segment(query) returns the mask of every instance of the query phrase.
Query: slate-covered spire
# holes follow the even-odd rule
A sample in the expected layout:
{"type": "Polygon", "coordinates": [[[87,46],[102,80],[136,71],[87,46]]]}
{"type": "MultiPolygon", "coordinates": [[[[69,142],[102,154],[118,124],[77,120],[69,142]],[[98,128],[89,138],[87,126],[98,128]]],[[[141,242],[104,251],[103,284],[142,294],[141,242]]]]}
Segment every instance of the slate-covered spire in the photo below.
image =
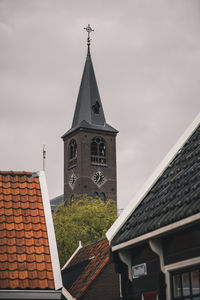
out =
{"type": "Polygon", "coordinates": [[[87,41],[88,48],[86,60],[83,73],[80,87],[77,101],[73,120],[71,129],[62,136],[62,138],[70,134],[74,131],[80,128],[99,130],[110,132],[117,133],[118,131],[106,123],[103,109],[100,97],[96,80],[93,66],[90,51],[90,38],[89,34],[92,30],[89,24],[86,29],[88,33],[88,43],[87,41]]]}

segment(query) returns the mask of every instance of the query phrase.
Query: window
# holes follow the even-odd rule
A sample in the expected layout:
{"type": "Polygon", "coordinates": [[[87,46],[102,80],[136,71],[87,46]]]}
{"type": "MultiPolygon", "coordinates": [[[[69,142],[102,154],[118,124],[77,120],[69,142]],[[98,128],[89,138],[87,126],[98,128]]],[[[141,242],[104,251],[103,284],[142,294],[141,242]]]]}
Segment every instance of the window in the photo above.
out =
{"type": "Polygon", "coordinates": [[[157,291],[150,291],[142,293],[142,300],[157,300],[158,298],[158,296],[157,291]]]}
{"type": "Polygon", "coordinates": [[[94,113],[95,114],[99,114],[100,105],[98,101],[97,100],[93,106],[92,105],[92,109],[94,113]]]}
{"type": "Polygon", "coordinates": [[[200,266],[189,269],[187,269],[180,271],[173,272],[171,275],[172,295],[172,299],[178,299],[183,300],[181,299],[189,300],[193,299],[194,300],[200,300],[200,266]]]}
{"type": "Polygon", "coordinates": [[[70,167],[74,167],[77,163],[77,145],[75,140],[71,140],[69,144],[69,161],[68,165],[69,169],[70,167]]]}
{"type": "Polygon", "coordinates": [[[97,165],[106,165],[107,160],[106,159],[106,144],[104,139],[100,137],[96,137],[92,139],[91,146],[91,163],[97,165]]]}
{"type": "Polygon", "coordinates": [[[97,199],[99,197],[98,192],[94,192],[93,197],[95,199],[97,199]]]}
{"type": "Polygon", "coordinates": [[[101,192],[100,195],[100,199],[105,202],[106,201],[106,197],[105,193],[101,192]]]}

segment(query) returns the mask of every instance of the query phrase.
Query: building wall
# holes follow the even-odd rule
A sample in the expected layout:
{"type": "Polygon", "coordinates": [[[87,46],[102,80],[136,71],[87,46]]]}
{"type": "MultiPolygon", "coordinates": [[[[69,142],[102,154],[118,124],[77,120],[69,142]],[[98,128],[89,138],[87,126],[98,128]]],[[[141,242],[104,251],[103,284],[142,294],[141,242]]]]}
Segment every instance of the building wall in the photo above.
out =
{"type": "Polygon", "coordinates": [[[87,290],[85,294],[79,299],[82,300],[113,300],[120,299],[119,282],[119,275],[115,273],[114,266],[114,264],[110,263],[108,263],[102,271],[97,277],[87,290]]]}
{"type": "Polygon", "coordinates": [[[185,229],[180,232],[178,232],[171,234],[164,238],[163,239],[164,262],[166,265],[178,262],[200,256],[200,227],[199,225],[195,225],[193,226],[185,229]]]}
{"type": "Polygon", "coordinates": [[[160,261],[158,255],[153,252],[148,244],[146,243],[147,244],[142,244],[142,245],[132,249],[131,252],[132,266],[135,266],[146,263],[147,273],[147,274],[138,278],[133,279],[133,281],[128,283],[128,299],[135,299],[141,300],[142,298],[142,294],[146,292],[156,291],[159,296],[159,299],[164,299],[165,290],[164,285],[164,275],[161,271],[160,266],[160,261]]]}
{"type": "Polygon", "coordinates": [[[115,134],[99,132],[92,132],[85,130],[80,130],[73,135],[66,137],[64,141],[64,197],[65,201],[69,202],[72,195],[83,194],[87,194],[91,196],[97,191],[99,195],[102,191],[106,195],[106,199],[111,199],[116,200],[117,196],[116,177],[116,149],[115,134]],[[91,141],[95,136],[100,136],[106,141],[107,151],[107,165],[105,166],[95,165],[91,163],[91,157],[90,153],[91,141]],[[73,167],[69,167],[69,144],[72,139],[76,140],[77,146],[77,164],[73,167]],[[93,175],[96,171],[101,171],[104,175],[107,181],[99,188],[91,179],[93,175]],[[76,175],[77,179],[73,190],[69,185],[70,178],[73,173],[76,175]]]}
{"type": "MultiPolygon", "coordinates": [[[[189,274],[186,276],[190,276],[190,288],[186,282],[183,288],[183,281],[181,287],[176,289],[182,289],[182,293],[187,292],[193,293],[192,282],[192,276],[195,274],[200,273],[200,223],[199,223],[174,231],[173,233],[169,233],[161,237],[164,261],[163,272],[161,270],[160,259],[158,255],[152,251],[147,241],[139,245],[132,246],[130,249],[131,257],[131,267],[146,263],[147,269],[147,275],[142,276],[131,281],[126,276],[126,282],[123,282],[123,288],[125,288],[124,294],[127,296],[123,299],[141,300],[143,294],[145,295],[144,299],[155,299],[152,293],[148,298],[147,292],[157,291],[158,296],[158,300],[173,299],[184,299],[183,295],[176,296],[173,290],[175,290],[173,278],[177,273],[181,281],[183,274],[189,274]]],[[[199,293],[197,296],[200,297],[200,287],[195,283],[197,285],[195,293],[199,293]]],[[[191,298],[188,295],[188,299],[192,299],[195,295],[191,295],[191,298]]],[[[114,263],[118,263],[116,259],[114,263]]]]}

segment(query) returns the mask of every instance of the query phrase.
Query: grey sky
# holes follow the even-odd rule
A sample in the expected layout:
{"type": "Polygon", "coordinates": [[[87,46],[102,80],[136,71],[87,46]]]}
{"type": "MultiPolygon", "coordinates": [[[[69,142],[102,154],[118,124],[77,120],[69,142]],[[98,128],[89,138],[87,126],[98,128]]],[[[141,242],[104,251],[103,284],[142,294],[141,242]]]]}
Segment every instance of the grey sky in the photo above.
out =
{"type": "Polygon", "coordinates": [[[118,192],[119,207],[124,207],[143,184],[200,110],[200,0],[151,0],[105,1],[29,0],[0,0],[0,95],[1,99],[0,122],[0,133],[1,149],[0,162],[1,170],[22,170],[33,171],[42,169],[42,147],[45,142],[47,149],[46,173],[50,198],[63,193],[63,143],[60,138],[71,126],[76,101],[86,55],[86,34],[83,29],[89,22],[95,31],[92,35],[91,53],[102,102],[107,122],[120,131],[117,141],[118,192]]]}

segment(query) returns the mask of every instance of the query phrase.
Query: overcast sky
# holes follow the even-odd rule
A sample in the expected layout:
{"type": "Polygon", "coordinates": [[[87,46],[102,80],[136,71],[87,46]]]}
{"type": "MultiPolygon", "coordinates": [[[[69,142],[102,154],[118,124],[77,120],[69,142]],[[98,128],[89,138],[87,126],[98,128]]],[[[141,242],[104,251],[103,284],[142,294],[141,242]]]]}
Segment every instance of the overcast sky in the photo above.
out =
{"type": "Polygon", "coordinates": [[[125,207],[148,178],[177,140],[200,111],[200,0],[101,0],[75,0],[0,0],[0,97],[1,101],[0,116],[0,170],[17,170],[36,171],[42,169],[42,148],[45,143],[47,148],[46,173],[49,192],[51,198],[63,193],[63,142],[60,138],[71,126],[75,106],[86,56],[86,32],[82,29],[89,23],[96,30],[92,34],[91,54],[107,123],[119,130],[117,141],[118,203],[120,208],[125,207]]]}

